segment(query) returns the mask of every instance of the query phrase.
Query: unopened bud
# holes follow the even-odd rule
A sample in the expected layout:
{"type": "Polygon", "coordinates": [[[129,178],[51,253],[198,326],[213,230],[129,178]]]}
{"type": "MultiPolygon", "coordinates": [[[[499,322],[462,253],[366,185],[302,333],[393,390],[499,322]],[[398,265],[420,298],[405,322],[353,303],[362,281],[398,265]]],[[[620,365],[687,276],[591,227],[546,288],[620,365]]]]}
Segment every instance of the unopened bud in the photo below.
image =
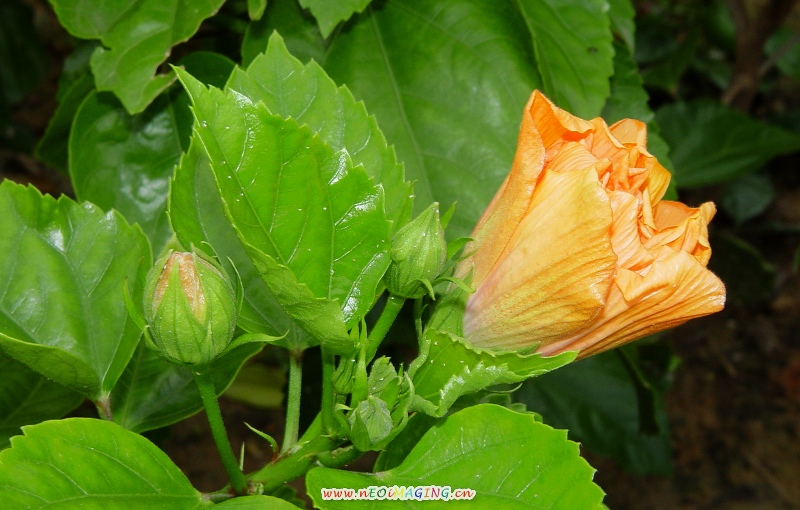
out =
{"type": "Polygon", "coordinates": [[[207,365],[223,352],[232,339],[238,315],[235,290],[225,272],[212,260],[196,253],[184,252],[170,252],[159,260],[148,275],[145,293],[144,312],[152,345],[162,357],[173,363],[181,365],[207,365]]]}
{"type": "Polygon", "coordinates": [[[392,294],[406,298],[415,299],[422,297],[428,290],[428,285],[438,276],[446,261],[447,255],[447,246],[439,218],[438,203],[434,203],[412,221],[398,230],[393,240],[391,255],[392,261],[385,278],[387,288],[392,294]]]}

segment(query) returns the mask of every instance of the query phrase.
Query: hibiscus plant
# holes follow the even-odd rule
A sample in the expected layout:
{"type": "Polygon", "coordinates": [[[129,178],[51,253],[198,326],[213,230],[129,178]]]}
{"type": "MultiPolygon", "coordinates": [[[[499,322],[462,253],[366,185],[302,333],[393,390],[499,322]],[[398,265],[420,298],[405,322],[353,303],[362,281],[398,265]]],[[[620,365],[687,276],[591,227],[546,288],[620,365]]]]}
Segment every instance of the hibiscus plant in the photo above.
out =
{"type": "MultiPolygon", "coordinates": [[[[9,180],[0,183],[0,446],[0,499],[4,508],[292,508],[303,503],[287,483],[304,478],[306,495],[319,508],[428,508],[458,499],[469,508],[605,509],[592,467],[580,455],[578,439],[629,465],[637,465],[636,450],[669,462],[669,437],[661,418],[660,395],[638,362],[644,352],[624,344],[723,309],[726,287],[707,267],[711,254],[707,228],[716,208],[710,201],[690,207],[677,201],[666,140],[681,129],[659,130],[635,60],[634,8],[630,0],[337,0],[78,1],[48,0],[60,24],[74,37],[74,50],[63,63],[56,112],[36,149],[37,158],[67,175],[75,194],[55,197],[9,180]],[[217,398],[266,353],[279,362],[267,366],[285,377],[282,438],[253,428],[252,438],[273,460],[245,473],[241,465],[249,451],[229,441],[217,398]],[[222,462],[230,483],[214,492],[200,492],[167,455],[142,434],[169,426],[204,411],[219,454],[203,461],[222,462]],[[610,406],[613,440],[589,426],[568,437],[569,405],[610,406]],[[311,353],[321,359],[318,406],[305,422],[304,360],[311,353]],[[598,401],[577,404],[562,390],[581,386],[598,401]],[[371,471],[345,469],[357,459],[370,459],[371,471]],[[550,371],[560,382],[536,382],[550,371]],[[633,448],[605,448],[622,440],[633,448]]],[[[680,152],[673,152],[677,185],[706,185],[680,152]]],[[[787,140],[780,150],[797,148],[795,136],[769,127],[787,140]]],[[[698,109],[677,112],[690,119],[698,109]]]]}

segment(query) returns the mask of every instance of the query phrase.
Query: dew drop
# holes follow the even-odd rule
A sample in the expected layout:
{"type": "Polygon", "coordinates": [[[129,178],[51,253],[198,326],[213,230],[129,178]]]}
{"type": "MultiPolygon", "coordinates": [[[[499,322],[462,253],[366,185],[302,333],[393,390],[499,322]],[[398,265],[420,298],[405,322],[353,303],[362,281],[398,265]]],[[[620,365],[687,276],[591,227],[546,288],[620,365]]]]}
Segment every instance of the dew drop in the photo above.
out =
{"type": "Polygon", "coordinates": [[[323,207],[323,209],[322,207],[323,211],[327,211],[327,207],[323,207]]]}
{"type": "Polygon", "coordinates": [[[460,360],[460,364],[464,364],[464,360],[460,360]]]}
{"type": "Polygon", "coordinates": [[[225,126],[225,130],[229,130],[230,128],[230,126],[225,126]]]}
{"type": "Polygon", "coordinates": [[[232,179],[232,175],[228,175],[227,177],[228,179],[232,179]]]}
{"type": "Polygon", "coordinates": [[[432,360],[430,360],[430,363],[432,364],[435,362],[432,360]]]}
{"type": "Polygon", "coordinates": [[[206,122],[205,120],[201,122],[202,127],[208,127],[208,125],[207,120],[206,122]]]}
{"type": "Polygon", "coordinates": [[[438,341],[434,341],[434,345],[438,345],[438,341]]]}

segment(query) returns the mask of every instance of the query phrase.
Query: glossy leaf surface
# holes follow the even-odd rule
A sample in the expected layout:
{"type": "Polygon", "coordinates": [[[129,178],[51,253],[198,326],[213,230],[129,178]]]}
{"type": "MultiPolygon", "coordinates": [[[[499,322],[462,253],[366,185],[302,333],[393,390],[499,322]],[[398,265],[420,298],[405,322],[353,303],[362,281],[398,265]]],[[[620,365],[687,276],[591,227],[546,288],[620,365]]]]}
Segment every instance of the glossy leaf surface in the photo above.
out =
{"type": "Polygon", "coordinates": [[[399,158],[405,165],[407,179],[415,183],[416,209],[418,213],[437,200],[445,211],[456,200],[458,207],[448,229],[450,238],[468,235],[509,170],[515,149],[522,109],[533,89],[541,87],[533,59],[533,48],[527,28],[513,3],[482,0],[443,3],[430,0],[390,0],[371,7],[332,39],[323,67],[335,81],[346,84],[356,98],[364,100],[369,111],[374,114],[389,143],[395,145],[399,158]]]}
{"type": "Polygon", "coordinates": [[[592,482],[593,468],[579,456],[578,444],[567,440],[565,431],[559,431],[536,421],[533,415],[516,413],[500,406],[486,404],[471,407],[450,416],[428,431],[400,465],[390,470],[373,474],[364,474],[315,467],[307,476],[307,490],[319,509],[411,508],[448,508],[454,505],[475,508],[515,509],[520,508],[540,508],[572,510],[579,508],[588,510],[602,508],[603,491],[592,482]],[[471,501],[459,504],[452,501],[326,501],[321,498],[323,488],[360,488],[395,485],[402,487],[432,485],[474,489],[477,493],[471,501]]]}
{"type": "Polygon", "coordinates": [[[83,3],[67,0],[50,0],[52,5],[62,25],[74,36],[83,39],[99,39],[103,44],[97,47],[91,59],[92,70],[98,90],[114,92],[130,114],[141,112],[165,89],[176,79],[173,74],[156,74],[158,68],[169,54],[173,46],[190,38],[197,30],[203,20],[213,15],[222,4],[224,0],[136,0],[132,3],[104,2],[93,4],[89,17],[83,3]]]}
{"type": "MultiPolygon", "coordinates": [[[[209,163],[225,206],[225,211],[240,241],[291,270],[298,283],[307,286],[313,297],[339,301],[344,322],[351,326],[367,312],[375,297],[376,288],[388,265],[389,225],[383,213],[383,191],[373,184],[361,167],[354,167],[345,151],[336,152],[309,131],[292,120],[273,115],[261,104],[254,104],[241,94],[205,88],[190,76],[181,74],[194,103],[195,127],[203,156],[209,163]]],[[[294,284],[282,274],[261,274],[272,291],[294,284]]],[[[302,304],[281,302],[287,313],[294,318],[303,313],[302,304]]],[[[321,329],[309,333],[324,342],[331,333],[321,329]]]]}
{"type": "Polygon", "coordinates": [[[136,348],[141,332],[130,319],[122,299],[123,282],[127,279],[134,282],[140,263],[149,267],[151,259],[149,244],[139,228],[130,226],[114,211],[106,214],[92,204],[78,204],[66,197],[56,200],[49,196],[43,196],[35,189],[4,181],[0,187],[0,287],[0,349],[48,378],[94,399],[111,390],[136,348]]]}
{"type": "Polygon", "coordinates": [[[146,439],[111,422],[85,418],[73,418],[25,427],[24,435],[13,439],[11,448],[0,453],[0,497],[9,508],[65,508],[98,509],[115,508],[138,509],[167,508],[178,510],[211,507],[210,503],[204,501],[178,467],[157,447],[146,439]]]}
{"type": "Polygon", "coordinates": [[[472,347],[463,339],[453,335],[428,330],[422,343],[419,356],[408,369],[414,385],[415,399],[411,410],[418,410],[434,416],[442,416],[460,396],[478,391],[493,385],[519,382],[555,369],[573,360],[576,353],[569,352],[553,357],[543,357],[537,354],[521,354],[513,352],[505,352],[497,353],[472,347]]]}
{"type": "Polygon", "coordinates": [[[7,448],[9,438],[20,433],[20,427],[47,420],[60,418],[83,402],[84,396],[49,380],[25,366],[0,352],[0,418],[0,448],[7,448]]]}
{"type": "MultiPolygon", "coordinates": [[[[91,93],[81,106],[74,119],[69,145],[70,157],[69,168],[73,186],[79,199],[91,201],[106,210],[114,208],[123,214],[130,222],[139,224],[151,240],[155,253],[159,253],[172,234],[166,211],[171,177],[182,153],[188,148],[192,122],[188,97],[181,87],[177,86],[158,97],[145,111],[131,116],[111,94],[91,93]]],[[[222,86],[233,68],[233,62],[217,54],[197,52],[181,60],[180,64],[198,75],[203,82],[222,86]]]]}
{"type": "Polygon", "coordinates": [[[271,113],[293,118],[300,124],[306,124],[336,151],[346,150],[354,166],[362,165],[369,176],[384,188],[386,216],[398,226],[406,222],[410,214],[412,186],[404,180],[403,166],[398,162],[393,148],[389,147],[373,116],[369,115],[362,102],[356,102],[346,86],[338,87],[314,61],[304,65],[289,53],[281,37],[275,33],[270,39],[266,52],[255,59],[245,71],[237,67],[228,83],[228,88],[244,94],[254,102],[263,101],[271,113]]]}

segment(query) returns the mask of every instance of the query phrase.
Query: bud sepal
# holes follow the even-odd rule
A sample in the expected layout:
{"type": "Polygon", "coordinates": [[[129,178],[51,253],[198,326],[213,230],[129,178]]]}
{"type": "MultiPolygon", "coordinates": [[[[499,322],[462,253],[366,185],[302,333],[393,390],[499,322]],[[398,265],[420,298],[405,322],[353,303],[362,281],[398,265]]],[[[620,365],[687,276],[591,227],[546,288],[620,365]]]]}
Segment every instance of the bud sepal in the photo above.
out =
{"type": "Polygon", "coordinates": [[[438,203],[433,203],[416,218],[398,230],[393,239],[391,254],[392,262],[387,271],[385,279],[387,289],[394,295],[410,299],[418,299],[427,294],[433,294],[432,284],[443,269],[447,260],[447,245],[439,216],[438,203]]]}
{"type": "Polygon", "coordinates": [[[227,350],[232,340],[237,320],[241,294],[226,273],[216,261],[201,252],[185,252],[169,250],[157,262],[148,274],[145,288],[143,312],[147,324],[146,333],[148,346],[156,351],[159,356],[173,364],[200,367],[209,364],[227,350]]]}

